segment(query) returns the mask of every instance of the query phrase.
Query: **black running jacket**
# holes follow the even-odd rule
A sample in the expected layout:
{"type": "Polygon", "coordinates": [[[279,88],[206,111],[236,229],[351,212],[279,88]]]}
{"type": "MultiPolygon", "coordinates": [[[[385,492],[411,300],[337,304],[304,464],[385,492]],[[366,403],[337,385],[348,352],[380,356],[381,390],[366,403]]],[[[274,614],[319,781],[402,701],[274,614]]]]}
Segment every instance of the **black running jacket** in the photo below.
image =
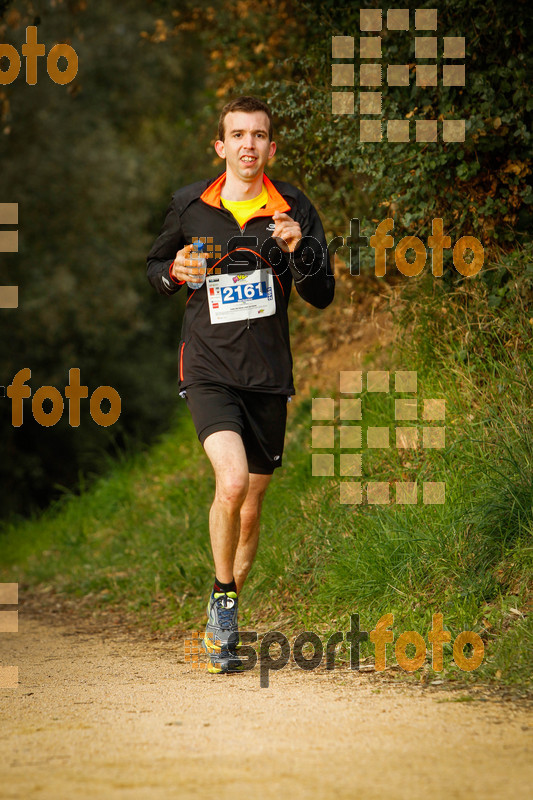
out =
{"type": "Polygon", "coordinates": [[[275,314],[267,317],[211,324],[205,283],[199,290],[186,289],[188,293],[179,349],[179,374],[181,390],[194,383],[215,383],[243,389],[290,395],[294,393],[287,309],[293,281],[301,298],[317,308],[325,308],[333,300],[335,284],[322,225],[318,213],[305,195],[289,183],[270,180],[264,175],[268,198],[266,205],[256,211],[241,228],[233,215],[221,204],[220,195],[226,177],[224,172],[216,178],[195,183],[178,190],[173,196],[162,229],[147,258],[147,277],[160,294],[173,295],[184,286],[169,273],[178,250],[198,239],[207,243],[207,274],[237,274],[265,267],[272,268],[276,308],[275,314]],[[301,225],[303,239],[293,254],[284,253],[272,237],[273,224],[272,215],[277,210],[286,213],[301,225]]]}

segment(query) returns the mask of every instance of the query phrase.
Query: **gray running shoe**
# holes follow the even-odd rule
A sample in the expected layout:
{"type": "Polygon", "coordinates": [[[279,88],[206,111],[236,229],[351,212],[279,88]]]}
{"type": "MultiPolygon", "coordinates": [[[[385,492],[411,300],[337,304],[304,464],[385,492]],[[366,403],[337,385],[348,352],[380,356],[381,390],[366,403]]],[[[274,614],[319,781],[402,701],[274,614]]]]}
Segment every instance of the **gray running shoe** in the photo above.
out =
{"type": "Polygon", "coordinates": [[[202,644],[204,650],[209,656],[209,663],[207,669],[208,673],[215,674],[224,674],[244,671],[244,664],[238,657],[233,654],[222,655],[218,653],[211,652],[206,646],[205,641],[203,641],[202,644]]]}
{"type": "Polygon", "coordinates": [[[206,626],[204,638],[204,646],[209,655],[215,655],[224,658],[235,656],[235,649],[241,645],[238,628],[238,601],[236,592],[212,592],[207,608],[208,621],[206,626]]]}

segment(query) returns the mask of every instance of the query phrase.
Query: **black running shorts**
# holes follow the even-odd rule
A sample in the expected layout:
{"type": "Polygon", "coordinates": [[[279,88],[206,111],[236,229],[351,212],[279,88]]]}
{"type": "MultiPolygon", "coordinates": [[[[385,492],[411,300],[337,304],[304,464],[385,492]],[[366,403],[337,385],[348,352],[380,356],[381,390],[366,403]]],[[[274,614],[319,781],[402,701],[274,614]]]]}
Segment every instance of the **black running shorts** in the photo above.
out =
{"type": "Polygon", "coordinates": [[[241,435],[247,457],[249,473],[272,474],[274,469],[281,466],[287,414],[287,395],[273,394],[257,391],[244,390],[216,384],[199,384],[189,385],[186,390],[186,401],[192,416],[198,437],[202,444],[209,435],[217,431],[232,430],[241,435]]]}

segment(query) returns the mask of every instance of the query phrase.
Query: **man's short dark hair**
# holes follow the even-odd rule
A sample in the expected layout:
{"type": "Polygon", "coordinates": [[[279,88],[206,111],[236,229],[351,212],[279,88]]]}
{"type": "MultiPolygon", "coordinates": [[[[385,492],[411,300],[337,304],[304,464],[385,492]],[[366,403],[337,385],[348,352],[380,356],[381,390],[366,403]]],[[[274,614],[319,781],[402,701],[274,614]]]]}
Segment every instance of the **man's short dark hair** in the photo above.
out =
{"type": "Polygon", "coordinates": [[[239,111],[250,113],[250,112],[263,111],[267,115],[269,122],[269,128],[268,132],[269,140],[272,141],[273,139],[272,114],[267,104],[257,98],[250,96],[241,96],[226,104],[223,108],[220,115],[218,126],[218,139],[224,142],[225,132],[225,118],[228,113],[239,111]]]}

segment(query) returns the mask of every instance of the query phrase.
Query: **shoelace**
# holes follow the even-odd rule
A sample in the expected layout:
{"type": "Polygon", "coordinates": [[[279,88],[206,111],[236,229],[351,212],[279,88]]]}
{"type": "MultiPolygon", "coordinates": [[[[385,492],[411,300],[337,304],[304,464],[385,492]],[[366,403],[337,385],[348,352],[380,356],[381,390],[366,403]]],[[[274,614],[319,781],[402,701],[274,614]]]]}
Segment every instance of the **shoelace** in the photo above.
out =
{"type": "Polygon", "coordinates": [[[216,601],[217,605],[218,616],[218,620],[223,630],[231,630],[234,626],[235,606],[229,609],[224,606],[222,598],[216,601]]]}

